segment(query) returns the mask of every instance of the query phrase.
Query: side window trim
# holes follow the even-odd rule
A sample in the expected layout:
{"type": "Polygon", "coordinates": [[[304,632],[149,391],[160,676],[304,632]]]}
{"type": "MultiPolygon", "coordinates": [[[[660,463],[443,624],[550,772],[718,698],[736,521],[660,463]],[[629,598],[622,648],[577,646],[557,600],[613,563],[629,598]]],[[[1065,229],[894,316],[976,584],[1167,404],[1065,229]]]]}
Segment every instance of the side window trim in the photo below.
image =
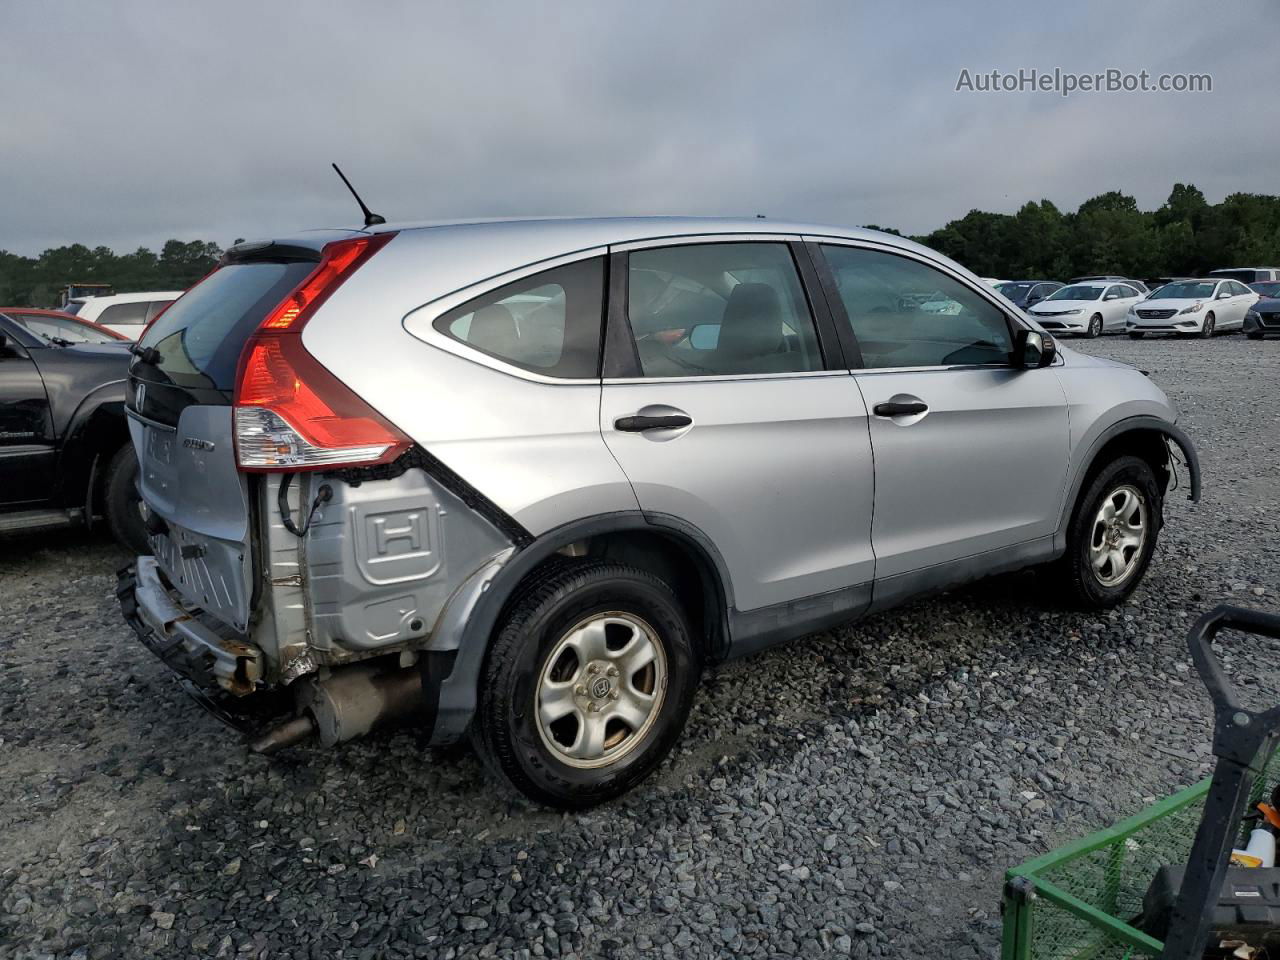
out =
{"type": "MultiPolygon", "coordinates": [[[[448,312],[486,294],[518,281],[552,269],[596,258],[605,258],[607,268],[609,247],[599,246],[527,264],[466,286],[409,310],[401,321],[401,326],[413,337],[455,355],[506,374],[530,381],[556,385],[600,383],[599,368],[597,364],[597,376],[586,378],[564,378],[541,374],[505,361],[470,346],[435,329],[435,321],[448,312]]],[[[609,279],[605,277],[605,296],[607,302],[609,279]]]]}
{"type": "Polygon", "coordinates": [[[843,359],[844,349],[826,292],[821,288],[819,273],[801,238],[793,234],[759,233],[735,233],[731,234],[679,235],[632,241],[610,246],[609,271],[606,286],[606,330],[603,357],[603,377],[606,382],[675,382],[797,378],[808,378],[847,371],[843,359]],[[810,312],[823,365],[822,369],[758,374],[714,374],[674,377],[644,377],[627,309],[629,291],[630,253],[636,250],[686,246],[705,243],[783,243],[791,255],[801,289],[810,312]]]}
{"type": "MultiPolygon", "coordinates": [[[[839,246],[865,250],[903,257],[938,271],[976,293],[1004,318],[1012,343],[1020,329],[1034,329],[1031,325],[1008,311],[993,298],[995,290],[985,284],[973,282],[939,262],[916,252],[896,245],[836,236],[805,235],[803,239],[820,270],[829,278],[828,300],[833,304],[833,314],[838,309],[838,327],[843,343],[852,343],[852,352],[847,345],[845,351],[846,357],[857,359],[857,366],[851,365],[849,369],[864,370],[869,373],[937,370],[992,369],[994,364],[954,364],[942,366],[865,367],[852,324],[839,296],[833,272],[822,249],[823,245],[839,246]]],[[[1006,363],[1012,367],[1012,356],[1006,363]]]]}

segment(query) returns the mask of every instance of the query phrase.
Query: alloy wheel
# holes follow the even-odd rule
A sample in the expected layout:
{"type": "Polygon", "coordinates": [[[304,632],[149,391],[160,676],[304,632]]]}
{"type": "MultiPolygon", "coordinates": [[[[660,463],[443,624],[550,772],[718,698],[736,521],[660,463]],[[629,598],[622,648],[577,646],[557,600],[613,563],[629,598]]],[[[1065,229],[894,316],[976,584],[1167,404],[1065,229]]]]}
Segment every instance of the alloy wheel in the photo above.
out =
{"type": "Polygon", "coordinates": [[[1143,494],[1133,485],[1125,484],[1113,490],[1102,502],[1094,521],[1089,544],[1089,553],[1092,570],[1099,583],[1106,587],[1114,587],[1128,579],[1137,568],[1144,548],[1148,529],[1148,508],[1143,494]]]}
{"type": "Polygon", "coordinates": [[[544,745],[564,764],[581,768],[595,768],[616,762],[641,745],[661,710],[667,687],[667,657],[654,629],[642,619],[625,611],[594,614],[568,630],[557,642],[547,658],[537,686],[535,705],[537,728],[544,745]]]}

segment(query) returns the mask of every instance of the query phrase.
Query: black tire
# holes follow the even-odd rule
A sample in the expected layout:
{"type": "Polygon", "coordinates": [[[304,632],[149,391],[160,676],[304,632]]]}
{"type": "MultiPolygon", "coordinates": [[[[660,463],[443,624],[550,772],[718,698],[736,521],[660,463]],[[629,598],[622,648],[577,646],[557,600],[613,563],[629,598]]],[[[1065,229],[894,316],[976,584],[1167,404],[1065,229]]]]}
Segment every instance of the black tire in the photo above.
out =
{"type": "Polygon", "coordinates": [[[1123,456],[1102,467],[1079,497],[1068,527],[1066,554],[1046,570],[1054,590],[1070,605],[1084,609],[1106,609],[1121,603],[1134,591],[1144,576],[1154,551],[1163,522],[1163,494],[1151,466],[1144,460],[1131,456],[1123,456]],[[1091,545],[1096,519],[1106,499],[1116,494],[1119,488],[1126,485],[1135,488],[1146,502],[1146,533],[1143,543],[1134,560],[1134,566],[1122,582],[1110,586],[1103,583],[1091,561],[1091,545]]]}
{"type": "Polygon", "coordinates": [[[1206,317],[1203,324],[1202,329],[1199,335],[1202,339],[1210,339],[1214,336],[1216,323],[1214,314],[1210,313],[1206,317]]]}
{"type": "Polygon", "coordinates": [[[1084,336],[1089,339],[1095,339],[1103,333],[1103,317],[1099,314],[1095,314],[1090,318],[1089,325],[1084,336]]]}
{"type": "Polygon", "coordinates": [[[483,762],[532,800],[563,809],[581,809],[619,796],[650,774],[670,751],[685,726],[701,670],[685,614],[670,587],[652,574],[618,563],[595,560],[559,561],[534,579],[508,606],[486,658],[472,739],[483,762]],[[539,681],[558,642],[586,619],[605,612],[620,612],[639,619],[650,627],[666,659],[666,692],[641,737],[624,754],[615,761],[591,768],[576,767],[555,754],[544,741],[536,715],[539,681]]]}
{"type": "Polygon", "coordinates": [[[1138,340],[1143,339],[1145,333],[1141,332],[1137,332],[1131,331],[1128,333],[1128,337],[1133,340],[1138,340]]]}
{"type": "Polygon", "coordinates": [[[1247,337],[1252,340],[1262,340],[1264,335],[1260,332],[1255,331],[1251,331],[1247,333],[1247,337]]]}
{"type": "Polygon", "coordinates": [[[127,550],[136,555],[148,555],[151,551],[147,539],[146,528],[140,509],[140,497],[137,487],[138,465],[134,449],[131,444],[125,444],[111,458],[106,469],[102,491],[102,505],[108,526],[115,539],[127,550]]]}

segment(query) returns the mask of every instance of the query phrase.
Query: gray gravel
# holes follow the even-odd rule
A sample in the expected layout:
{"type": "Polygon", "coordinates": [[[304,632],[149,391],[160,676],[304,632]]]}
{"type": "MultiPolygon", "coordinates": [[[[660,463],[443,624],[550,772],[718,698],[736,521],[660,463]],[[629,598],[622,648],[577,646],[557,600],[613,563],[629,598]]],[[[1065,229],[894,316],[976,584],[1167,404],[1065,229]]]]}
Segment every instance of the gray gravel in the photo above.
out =
{"type": "MultiPolygon", "coordinates": [[[[584,815],[562,816],[529,806],[490,781],[467,750],[430,751],[410,732],[385,734],[329,752],[301,748],[271,761],[253,756],[184,697],[118,619],[111,572],[126,558],[104,538],[69,535],[0,543],[0,957],[119,957],[804,956],[985,957],[998,955],[1000,878],[1005,868],[1127,814],[1207,772],[1208,703],[1186,657],[1182,637],[1193,616],[1219,600],[1279,608],[1280,344],[1233,337],[1204,342],[1101,340],[1079,346],[1147,368],[1178,402],[1205,461],[1206,501],[1195,508],[1175,493],[1153,569],[1129,605],[1100,617],[1042,609],[1032,598],[1032,577],[1002,578],[719,669],[703,686],[685,739],[660,774],[622,801],[584,815]]],[[[1252,669],[1263,690],[1280,689],[1280,670],[1252,669]]]]}

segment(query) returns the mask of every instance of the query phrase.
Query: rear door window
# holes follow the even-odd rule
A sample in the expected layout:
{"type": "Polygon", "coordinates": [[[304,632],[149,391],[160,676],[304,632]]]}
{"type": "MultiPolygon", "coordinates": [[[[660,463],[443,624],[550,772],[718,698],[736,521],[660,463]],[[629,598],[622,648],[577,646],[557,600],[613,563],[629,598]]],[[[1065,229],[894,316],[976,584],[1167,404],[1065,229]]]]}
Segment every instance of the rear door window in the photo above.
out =
{"type": "Polygon", "coordinates": [[[543,271],[502,286],[441,315],[434,322],[435,329],[446,336],[498,360],[541,375],[566,379],[598,378],[604,305],[604,257],[596,257],[543,271]]]}
{"type": "MultiPolygon", "coordinates": [[[[225,392],[233,389],[238,360],[247,339],[257,329],[268,312],[280,303],[316,266],[312,261],[234,263],[222,266],[180,298],[149,327],[140,342],[142,347],[154,347],[159,355],[154,367],[176,385],[192,388],[211,388],[225,392]]],[[[141,303],[145,315],[147,303],[141,303]]]]}
{"type": "Polygon", "coordinates": [[[691,377],[804,372],[824,369],[813,319],[789,246],[782,242],[696,243],[637,250],[630,252],[627,311],[643,377],[691,377]]]}

